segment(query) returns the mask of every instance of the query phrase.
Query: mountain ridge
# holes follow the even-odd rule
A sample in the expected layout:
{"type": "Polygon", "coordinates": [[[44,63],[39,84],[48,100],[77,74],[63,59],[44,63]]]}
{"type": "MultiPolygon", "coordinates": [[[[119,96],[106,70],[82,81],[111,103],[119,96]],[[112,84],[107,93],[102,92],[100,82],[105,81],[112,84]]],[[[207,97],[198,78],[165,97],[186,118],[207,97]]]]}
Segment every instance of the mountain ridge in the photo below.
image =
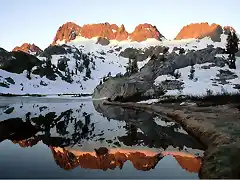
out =
{"type": "Polygon", "coordinates": [[[139,42],[147,40],[148,38],[152,38],[156,39],[160,41],[164,36],[158,31],[157,27],[147,23],[141,24],[135,27],[134,31],[130,33],[128,32],[123,24],[119,27],[115,24],[111,24],[107,22],[106,23],[88,24],[83,25],[82,27],[73,22],[67,22],[58,28],[58,29],[54,39],[51,45],[55,45],[59,41],[69,42],[79,36],[89,39],[96,37],[101,37],[105,38],[109,40],[113,40],[122,41],[126,40],[135,41],[139,42]]]}
{"type": "MultiPolygon", "coordinates": [[[[115,24],[105,23],[86,24],[81,26],[73,22],[66,22],[59,27],[50,46],[68,43],[80,37],[86,40],[90,39],[97,38],[96,42],[102,45],[106,45],[110,44],[110,41],[113,40],[120,43],[125,41],[129,43],[134,42],[144,42],[149,39],[154,39],[157,41],[161,41],[168,40],[160,32],[157,27],[148,23],[140,24],[136,26],[133,32],[128,32],[123,23],[119,26],[115,24]],[[103,43],[99,42],[103,40],[103,43]]],[[[229,31],[236,32],[236,30],[231,26],[222,26],[216,23],[210,24],[207,22],[202,22],[198,23],[193,23],[183,26],[182,28],[173,40],[196,39],[201,39],[207,37],[211,38],[215,42],[221,42],[221,35],[224,34],[226,35],[229,31]]],[[[22,51],[30,54],[37,55],[41,53],[42,51],[37,45],[24,42],[21,46],[17,46],[11,51],[22,51]]]]}

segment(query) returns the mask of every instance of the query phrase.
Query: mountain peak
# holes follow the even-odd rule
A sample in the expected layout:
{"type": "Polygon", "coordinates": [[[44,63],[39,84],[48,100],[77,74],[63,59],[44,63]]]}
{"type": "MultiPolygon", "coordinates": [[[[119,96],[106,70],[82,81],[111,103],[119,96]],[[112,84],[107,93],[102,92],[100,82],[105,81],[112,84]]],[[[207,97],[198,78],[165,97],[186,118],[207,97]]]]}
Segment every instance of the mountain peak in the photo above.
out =
{"type": "Polygon", "coordinates": [[[150,24],[146,23],[142,24],[138,24],[140,25],[136,26],[135,30],[131,33],[130,38],[133,41],[137,41],[139,42],[147,40],[149,38],[154,38],[158,40],[162,40],[160,39],[164,36],[157,30],[159,29],[155,28],[157,27],[150,24]]]}
{"type": "Polygon", "coordinates": [[[65,40],[65,42],[68,42],[75,39],[77,35],[78,36],[79,35],[81,28],[80,26],[72,22],[68,22],[64,24],[58,28],[56,35],[52,44],[53,45],[57,44],[58,41],[62,41],[65,40]]]}
{"type": "Polygon", "coordinates": [[[76,24],[71,22],[67,22],[60,27],[57,32],[54,40],[52,44],[53,45],[57,44],[58,41],[63,41],[68,42],[75,39],[77,35],[85,38],[90,39],[94,37],[101,37],[109,40],[113,40],[122,41],[130,39],[130,40],[139,42],[144,41],[149,38],[154,38],[160,41],[162,37],[163,37],[155,26],[152,25],[147,23],[143,24],[139,24],[132,33],[127,32],[124,25],[123,24],[119,27],[115,24],[111,24],[107,22],[103,23],[93,24],[86,24],[81,27],[80,26],[76,24]]]}
{"type": "Polygon", "coordinates": [[[27,43],[23,43],[21,46],[17,46],[11,51],[22,51],[29,54],[38,54],[42,52],[42,51],[39,47],[34,44],[27,43]]]}
{"type": "Polygon", "coordinates": [[[221,37],[220,39],[221,34],[225,34],[230,31],[228,30],[235,31],[231,26],[227,26],[223,27],[221,25],[214,23],[210,25],[208,22],[204,22],[200,23],[192,23],[183,27],[176,37],[175,39],[177,40],[194,38],[196,39],[200,39],[206,37],[210,37],[213,41],[217,42],[221,41],[221,37]]]}

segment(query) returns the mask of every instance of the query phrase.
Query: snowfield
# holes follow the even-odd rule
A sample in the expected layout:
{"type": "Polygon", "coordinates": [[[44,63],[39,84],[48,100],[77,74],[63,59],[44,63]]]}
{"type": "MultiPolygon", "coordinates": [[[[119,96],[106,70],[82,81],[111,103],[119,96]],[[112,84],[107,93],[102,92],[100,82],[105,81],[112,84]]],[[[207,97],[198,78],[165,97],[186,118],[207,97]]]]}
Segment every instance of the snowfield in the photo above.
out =
{"type": "MultiPolygon", "coordinates": [[[[213,94],[220,94],[226,92],[231,93],[235,93],[239,92],[239,90],[235,88],[234,89],[235,85],[240,84],[240,58],[237,58],[236,63],[236,69],[230,69],[226,64],[226,66],[222,68],[218,67],[211,67],[208,69],[201,68],[204,66],[208,66],[212,64],[210,63],[198,64],[194,65],[195,70],[193,79],[191,81],[189,78],[191,66],[175,70],[175,72],[177,71],[181,73],[181,77],[177,79],[174,77],[170,75],[162,75],[155,79],[155,85],[159,85],[162,81],[169,80],[178,80],[184,83],[183,86],[183,90],[168,90],[166,94],[164,95],[197,95],[195,96],[207,95],[207,91],[211,92],[213,94]],[[238,76],[239,77],[233,78],[235,79],[226,80],[227,82],[226,84],[222,84],[216,80],[220,70],[227,71],[229,71],[238,76]]],[[[216,56],[225,56],[227,55],[220,54],[216,56]]]]}
{"type": "MultiPolygon", "coordinates": [[[[86,68],[80,73],[72,74],[72,83],[66,82],[59,76],[54,80],[48,80],[45,76],[41,78],[39,75],[31,74],[31,78],[30,80],[26,78],[27,72],[25,71],[20,74],[11,73],[0,69],[0,94],[17,94],[21,95],[26,94],[39,94],[44,95],[67,94],[92,94],[95,87],[102,81],[103,77],[108,75],[109,73],[114,76],[120,73],[125,74],[125,67],[128,63],[128,59],[118,55],[128,47],[145,49],[151,46],[161,45],[169,47],[169,52],[171,52],[174,47],[182,48],[190,50],[192,49],[197,50],[205,48],[209,45],[213,45],[215,47],[220,47],[224,48],[226,43],[226,35],[221,35],[221,42],[214,42],[209,38],[204,38],[200,40],[193,39],[179,40],[168,40],[158,41],[155,39],[149,39],[141,43],[136,42],[124,41],[120,42],[114,41],[110,41],[110,45],[104,46],[96,43],[97,38],[87,39],[78,36],[75,40],[65,44],[72,48],[72,52],[79,50],[89,55],[93,60],[89,65],[91,72],[91,78],[87,79],[84,77],[86,73],[86,68]],[[9,77],[15,82],[8,82],[9,77]]],[[[220,69],[228,69],[228,67],[220,68],[216,67],[212,67],[209,69],[202,69],[201,66],[207,65],[205,64],[193,66],[196,68],[195,76],[198,80],[196,82],[188,79],[190,67],[179,69],[182,75],[180,80],[184,82],[184,88],[181,93],[184,94],[195,94],[193,95],[205,94],[207,89],[211,89],[214,93],[220,92],[224,89],[230,92],[238,91],[233,88],[234,84],[239,84],[239,78],[230,80],[230,84],[214,86],[211,79],[215,78],[220,69]]],[[[70,59],[67,63],[70,72],[75,72],[75,64],[76,60],[73,53],[66,53],[68,54],[52,55],[51,63],[56,66],[59,59],[66,58],[70,59]]],[[[173,77],[166,75],[158,77],[155,81],[155,85],[164,80],[172,80],[175,78],[173,77]]],[[[150,58],[148,58],[138,63],[139,69],[140,69],[148,62],[150,58]]],[[[167,91],[167,95],[175,95],[180,93],[177,90],[167,91]]],[[[239,76],[239,60],[237,60],[237,71],[230,70],[239,76]]],[[[47,58],[42,57],[37,57],[42,61],[47,58]]],[[[62,40],[59,44],[64,44],[62,40]]]]}

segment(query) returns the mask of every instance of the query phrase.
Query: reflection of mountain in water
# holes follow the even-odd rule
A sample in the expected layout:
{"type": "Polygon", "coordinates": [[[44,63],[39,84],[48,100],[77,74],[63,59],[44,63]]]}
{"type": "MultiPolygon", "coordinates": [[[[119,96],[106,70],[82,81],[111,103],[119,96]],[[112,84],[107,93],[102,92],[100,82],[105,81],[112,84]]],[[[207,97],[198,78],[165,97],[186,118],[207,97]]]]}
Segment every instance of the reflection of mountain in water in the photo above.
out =
{"type": "MultiPolygon", "coordinates": [[[[0,142],[8,139],[14,143],[18,143],[21,147],[31,147],[35,145],[40,141],[49,147],[57,164],[62,168],[67,169],[72,169],[78,166],[90,169],[100,169],[104,170],[111,169],[118,167],[121,169],[126,161],[131,161],[134,167],[139,170],[147,171],[154,168],[157,163],[162,159],[162,154],[152,153],[146,153],[146,150],[142,151],[138,149],[145,147],[166,149],[170,146],[181,148],[186,147],[196,149],[201,149],[203,148],[184,132],[181,132],[181,127],[176,124],[164,124],[167,120],[145,112],[102,106],[96,108],[102,115],[96,112],[92,106],[91,102],[82,103],[76,102],[70,102],[64,103],[35,103],[7,105],[7,106],[0,108],[0,117],[3,121],[0,122],[0,142]],[[96,156],[96,152],[89,152],[96,148],[103,147],[107,147],[111,151],[104,157],[96,156]],[[88,147],[88,150],[72,150],[80,147],[84,148],[88,147]],[[131,147],[132,151],[124,151],[127,147],[131,147]],[[116,146],[121,148],[116,150],[116,146]]],[[[191,172],[197,172],[200,167],[200,160],[194,157],[179,153],[172,154],[182,167],[191,172]]]]}
{"type": "MultiPolygon", "coordinates": [[[[198,173],[201,165],[201,160],[193,155],[179,152],[169,152],[157,153],[149,151],[142,151],[114,149],[111,149],[110,152],[103,156],[99,156],[94,152],[84,152],[78,151],[71,149],[49,146],[53,155],[55,161],[57,165],[66,170],[71,170],[79,166],[79,167],[87,169],[96,169],[105,171],[109,169],[113,170],[118,167],[122,169],[126,161],[130,161],[135,169],[143,171],[148,171],[155,168],[155,167],[164,156],[168,155],[172,155],[177,161],[181,167],[189,172],[194,173],[198,173]]],[[[14,143],[18,143],[22,147],[31,147],[35,145],[36,141],[27,140],[27,141],[24,140],[20,141],[14,141],[14,143]]]]}

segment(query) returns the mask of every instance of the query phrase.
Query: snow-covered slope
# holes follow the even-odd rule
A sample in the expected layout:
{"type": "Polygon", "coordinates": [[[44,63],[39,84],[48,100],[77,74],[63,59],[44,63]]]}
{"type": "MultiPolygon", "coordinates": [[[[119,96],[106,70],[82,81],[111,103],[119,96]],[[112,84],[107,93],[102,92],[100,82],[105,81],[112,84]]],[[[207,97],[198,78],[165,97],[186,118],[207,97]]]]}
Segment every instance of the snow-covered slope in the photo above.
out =
{"type": "MultiPolygon", "coordinates": [[[[181,75],[178,79],[173,76],[169,75],[162,75],[155,79],[155,85],[159,85],[162,82],[168,80],[179,81],[183,83],[180,89],[168,90],[165,95],[196,95],[198,96],[214,94],[232,93],[236,93],[240,92],[240,58],[237,58],[236,63],[236,69],[229,69],[228,65],[222,67],[212,66],[212,63],[196,64],[192,67],[190,66],[183,68],[175,70],[175,72],[179,72],[181,75]],[[191,73],[191,68],[195,71],[191,73]]],[[[228,58],[226,54],[219,54],[216,56],[228,58]]]]}
{"type": "MultiPolygon", "coordinates": [[[[128,61],[126,58],[120,57],[113,53],[110,53],[103,49],[98,45],[92,44],[92,50],[90,51],[87,45],[83,47],[81,46],[70,45],[67,47],[63,47],[71,50],[65,54],[51,55],[51,63],[54,67],[58,67],[58,61],[61,60],[66,61],[66,71],[58,68],[58,71],[67,78],[70,73],[71,82],[64,81],[62,77],[55,73],[56,75],[56,80],[50,80],[45,76],[41,77],[38,75],[31,73],[31,79],[27,79],[27,72],[26,70],[19,74],[15,73],[8,72],[4,70],[0,70],[0,83],[3,84],[0,88],[0,93],[23,94],[62,94],[66,93],[79,94],[84,93],[88,94],[92,92],[95,87],[100,81],[103,77],[108,75],[110,71],[112,77],[119,73],[125,73],[125,66],[128,61]],[[87,56],[90,71],[89,76],[91,77],[86,77],[86,73],[87,69],[84,65],[84,58],[80,57],[79,53],[75,53],[78,49],[81,53],[87,56]],[[5,78],[11,78],[13,83],[9,83],[5,78]]],[[[43,61],[47,60],[46,56],[44,57],[37,57],[43,61]]],[[[37,67],[33,67],[34,71],[37,67]]]]}
{"type": "MultiPolygon", "coordinates": [[[[43,94],[47,95],[52,94],[91,94],[96,86],[102,81],[103,77],[109,75],[114,76],[120,73],[124,75],[128,59],[119,55],[127,48],[132,48],[145,50],[152,46],[165,46],[169,47],[169,52],[171,52],[175,47],[187,49],[192,49],[196,50],[205,48],[209,45],[213,45],[215,47],[220,47],[224,48],[226,44],[226,35],[221,36],[222,42],[213,42],[210,38],[206,38],[199,40],[194,39],[182,40],[168,40],[158,41],[154,39],[149,39],[140,43],[136,42],[124,41],[120,42],[114,41],[110,41],[110,45],[104,46],[96,43],[96,38],[90,39],[78,38],[66,44],[59,43],[59,47],[65,49],[64,51],[46,50],[37,57],[44,63],[39,66],[33,67],[32,71],[39,69],[45,69],[43,74],[39,73],[31,73],[31,79],[27,78],[27,70],[26,70],[19,74],[2,70],[0,65],[0,93],[7,94],[7,93],[14,94],[43,94]],[[51,60],[51,64],[53,79],[46,76],[47,63],[45,62],[50,59],[51,60]],[[62,62],[61,66],[66,65],[65,69],[58,67],[60,61],[62,62]],[[89,61],[89,65],[85,65],[86,56],[89,61]],[[89,77],[86,77],[87,73],[89,77]]],[[[142,67],[150,60],[147,56],[146,59],[138,63],[140,69],[142,67]]]]}

